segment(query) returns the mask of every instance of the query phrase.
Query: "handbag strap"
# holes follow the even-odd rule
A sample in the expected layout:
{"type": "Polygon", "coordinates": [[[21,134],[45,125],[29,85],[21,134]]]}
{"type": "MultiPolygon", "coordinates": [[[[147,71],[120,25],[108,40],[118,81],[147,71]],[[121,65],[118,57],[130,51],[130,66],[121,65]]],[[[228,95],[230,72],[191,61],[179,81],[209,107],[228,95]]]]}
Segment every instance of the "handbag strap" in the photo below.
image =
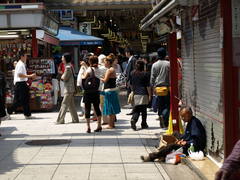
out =
{"type": "Polygon", "coordinates": [[[95,72],[93,68],[91,67],[90,67],[92,72],[91,76],[94,77],[95,77],[95,72]]]}

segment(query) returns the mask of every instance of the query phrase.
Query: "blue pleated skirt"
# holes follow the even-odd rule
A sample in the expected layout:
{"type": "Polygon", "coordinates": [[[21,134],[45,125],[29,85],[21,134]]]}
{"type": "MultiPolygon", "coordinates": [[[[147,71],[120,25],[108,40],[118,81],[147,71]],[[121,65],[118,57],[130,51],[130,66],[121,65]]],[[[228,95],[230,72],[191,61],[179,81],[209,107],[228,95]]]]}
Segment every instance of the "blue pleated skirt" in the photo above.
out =
{"type": "Polygon", "coordinates": [[[110,91],[106,92],[101,92],[102,95],[104,95],[104,102],[103,111],[103,115],[112,115],[119,114],[121,111],[118,95],[117,91],[110,91]]]}

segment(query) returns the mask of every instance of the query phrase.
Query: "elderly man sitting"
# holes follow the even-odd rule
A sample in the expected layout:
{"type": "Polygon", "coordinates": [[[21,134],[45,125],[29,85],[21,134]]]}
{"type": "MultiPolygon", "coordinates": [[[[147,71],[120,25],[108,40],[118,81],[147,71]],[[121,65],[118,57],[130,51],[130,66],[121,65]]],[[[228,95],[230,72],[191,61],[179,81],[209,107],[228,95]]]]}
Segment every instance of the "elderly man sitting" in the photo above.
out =
{"type": "Polygon", "coordinates": [[[188,123],[186,127],[185,132],[180,138],[179,140],[172,144],[167,145],[166,147],[162,147],[156,152],[151,153],[147,156],[141,156],[141,158],[144,162],[153,161],[156,159],[163,160],[165,160],[166,155],[173,151],[183,147],[183,153],[188,154],[187,151],[191,144],[195,145],[194,146],[195,151],[203,151],[205,147],[206,143],[206,137],[205,130],[200,120],[193,116],[192,111],[190,107],[182,107],[180,111],[180,117],[183,121],[188,123]]]}

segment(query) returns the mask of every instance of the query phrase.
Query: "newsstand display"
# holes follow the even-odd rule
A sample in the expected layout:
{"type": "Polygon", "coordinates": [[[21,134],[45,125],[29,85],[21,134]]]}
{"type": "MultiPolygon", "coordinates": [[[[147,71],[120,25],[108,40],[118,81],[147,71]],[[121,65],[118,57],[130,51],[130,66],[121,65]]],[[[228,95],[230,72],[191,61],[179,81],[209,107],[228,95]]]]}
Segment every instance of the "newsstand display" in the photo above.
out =
{"type": "Polygon", "coordinates": [[[39,59],[33,59],[29,60],[28,71],[30,73],[34,73],[34,71],[37,75],[37,77],[34,81],[29,81],[30,87],[30,98],[31,96],[30,105],[31,109],[36,111],[40,111],[42,110],[47,111],[51,111],[53,108],[53,93],[52,78],[52,74],[55,73],[54,63],[52,59],[47,59],[41,58],[39,59]]]}

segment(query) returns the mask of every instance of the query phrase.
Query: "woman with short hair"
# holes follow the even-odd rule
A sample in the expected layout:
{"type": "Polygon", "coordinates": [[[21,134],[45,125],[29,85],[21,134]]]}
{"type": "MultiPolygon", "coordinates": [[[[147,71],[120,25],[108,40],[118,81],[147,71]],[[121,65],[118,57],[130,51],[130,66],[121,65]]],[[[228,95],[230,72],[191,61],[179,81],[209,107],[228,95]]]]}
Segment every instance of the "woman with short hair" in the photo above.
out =
{"type": "Polygon", "coordinates": [[[64,73],[62,74],[61,79],[63,81],[64,85],[64,95],[63,99],[59,113],[57,120],[57,124],[64,124],[65,122],[65,116],[68,109],[69,109],[72,118],[72,122],[75,123],[79,123],[79,119],[77,113],[74,102],[74,94],[76,91],[76,86],[74,80],[74,73],[73,69],[71,65],[71,55],[70,53],[66,53],[62,55],[62,61],[65,67],[64,73]]]}

